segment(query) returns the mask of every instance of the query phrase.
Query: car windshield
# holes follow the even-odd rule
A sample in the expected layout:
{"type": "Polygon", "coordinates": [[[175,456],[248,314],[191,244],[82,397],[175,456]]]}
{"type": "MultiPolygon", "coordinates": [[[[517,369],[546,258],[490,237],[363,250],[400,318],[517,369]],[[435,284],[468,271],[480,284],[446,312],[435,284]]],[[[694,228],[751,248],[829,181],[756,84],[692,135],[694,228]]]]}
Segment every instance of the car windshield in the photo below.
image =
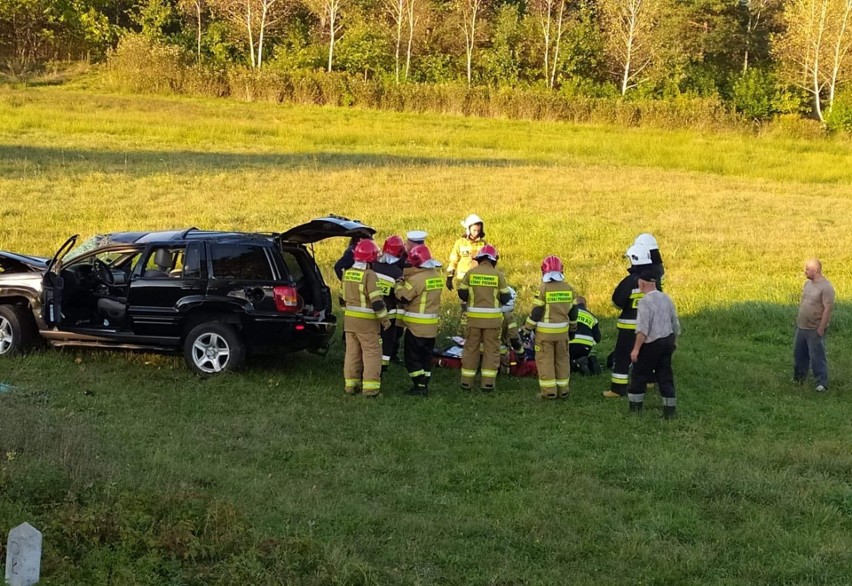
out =
{"type": "Polygon", "coordinates": [[[71,260],[84,254],[89,251],[97,249],[101,247],[106,246],[110,243],[110,235],[97,235],[89,238],[81,243],[65,255],[65,256],[62,260],[65,265],[71,260]]]}

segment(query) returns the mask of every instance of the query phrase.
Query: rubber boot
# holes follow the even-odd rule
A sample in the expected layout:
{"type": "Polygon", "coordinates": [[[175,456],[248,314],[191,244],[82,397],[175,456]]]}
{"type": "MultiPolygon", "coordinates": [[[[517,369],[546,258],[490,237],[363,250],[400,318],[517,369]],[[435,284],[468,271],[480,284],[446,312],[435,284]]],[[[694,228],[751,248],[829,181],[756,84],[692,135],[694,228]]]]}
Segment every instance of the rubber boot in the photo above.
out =
{"type": "Polygon", "coordinates": [[[667,420],[674,419],[676,418],[676,406],[663,406],[663,418],[667,420]]]}
{"type": "Polygon", "coordinates": [[[637,415],[642,413],[643,409],[643,403],[641,402],[630,402],[629,405],[629,412],[637,415]]]}
{"type": "Polygon", "coordinates": [[[428,386],[427,379],[424,375],[420,375],[412,379],[413,385],[410,389],[404,393],[411,396],[426,396],[428,393],[428,386]]]}

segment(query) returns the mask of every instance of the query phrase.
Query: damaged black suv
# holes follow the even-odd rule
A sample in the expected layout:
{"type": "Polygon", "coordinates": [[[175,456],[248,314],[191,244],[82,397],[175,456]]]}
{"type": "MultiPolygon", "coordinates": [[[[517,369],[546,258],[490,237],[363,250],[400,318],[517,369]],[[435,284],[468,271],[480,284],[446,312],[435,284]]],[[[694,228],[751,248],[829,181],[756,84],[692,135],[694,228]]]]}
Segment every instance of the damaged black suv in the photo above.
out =
{"type": "Polygon", "coordinates": [[[330,292],[314,259],[313,244],[328,237],[371,237],[374,229],[346,218],[330,215],[279,233],[243,233],[200,230],[196,228],[156,232],[126,232],[95,236],[77,245],[78,236],[71,237],[51,259],[0,251],[0,358],[24,352],[43,340],[53,346],[75,346],[164,351],[182,350],[188,366],[203,377],[239,368],[250,351],[271,347],[288,352],[304,350],[324,354],[336,328],[330,292]]]}

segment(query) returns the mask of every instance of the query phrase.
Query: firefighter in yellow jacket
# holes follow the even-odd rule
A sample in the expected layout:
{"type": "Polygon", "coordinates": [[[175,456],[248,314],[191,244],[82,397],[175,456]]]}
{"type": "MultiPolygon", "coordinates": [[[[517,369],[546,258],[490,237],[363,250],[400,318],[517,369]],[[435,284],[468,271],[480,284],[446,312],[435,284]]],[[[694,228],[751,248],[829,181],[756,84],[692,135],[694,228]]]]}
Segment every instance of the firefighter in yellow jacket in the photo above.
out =
{"type": "Polygon", "coordinates": [[[462,302],[466,303],[467,326],[465,332],[465,342],[462,355],[461,382],[462,389],[468,390],[472,389],[477,370],[481,369],[481,385],[483,391],[493,391],[500,362],[500,337],[503,318],[501,307],[511,300],[510,290],[501,271],[496,268],[498,253],[493,245],[485,245],[473,256],[478,264],[465,274],[458,286],[458,294],[462,302]]]}
{"type": "MultiPolygon", "coordinates": [[[[476,214],[471,214],[461,222],[465,230],[465,234],[454,242],[449,258],[446,276],[446,288],[452,291],[470,269],[476,266],[474,255],[486,244],[483,220],[476,214]]],[[[462,335],[466,326],[466,304],[461,302],[461,318],[460,323],[462,335]]]]}
{"type": "Polygon", "coordinates": [[[377,277],[370,265],[378,259],[379,249],[373,240],[366,239],[359,242],[353,250],[354,264],[343,272],[343,296],[345,301],[344,326],[346,344],[344,362],[345,393],[354,394],[360,390],[364,396],[376,396],[380,393],[382,358],[380,332],[391,325],[381,291],[377,283],[377,277]]]}
{"type": "Polygon", "coordinates": [[[405,365],[412,380],[412,386],[405,394],[420,396],[428,396],[428,388],[431,377],[431,365],[439,324],[440,302],[444,281],[437,268],[442,264],[432,258],[429,248],[424,245],[417,245],[409,251],[408,260],[412,267],[406,269],[404,278],[396,283],[395,294],[405,309],[400,318],[405,329],[404,354],[405,365]]]}
{"type": "Polygon", "coordinates": [[[523,326],[525,331],[535,331],[535,358],[538,374],[541,398],[553,399],[568,397],[570,379],[569,332],[577,329],[577,311],[573,288],[564,279],[562,260],[555,256],[547,256],[541,264],[542,282],[539,294],[535,301],[530,315],[523,326]]]}

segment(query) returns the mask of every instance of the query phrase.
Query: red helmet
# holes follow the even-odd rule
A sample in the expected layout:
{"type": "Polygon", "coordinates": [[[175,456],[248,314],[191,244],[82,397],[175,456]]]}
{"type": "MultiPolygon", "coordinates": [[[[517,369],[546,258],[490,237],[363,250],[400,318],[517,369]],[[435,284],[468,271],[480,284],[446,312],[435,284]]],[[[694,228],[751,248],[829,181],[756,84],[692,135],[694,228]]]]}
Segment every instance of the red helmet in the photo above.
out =
{"type": "Polygon", "coordinates": [[[368,263],[375,262],[378,258],[380,250],[374,241],[370,239],[365,239],[358,242],[353,251],[353,257],[356,262],[364,262],[368,263]]]}
{"type": "Polygon", "coordinates": [[[405,248],[405,243],[401,237],[397,235],[392,235],[385,240],[382,248],[382,252],[391,256],[398,258],[400,258],[405,248]]]}
{"type": "Polygon", "coordinates": [[[563,264],[560,258],[554,255],[550,255],[545,258],[544,259],[541,266],[541,270],[542,274],[553,272],[563,272],[563,264]]]}
{"type": "Polygon", "coordinates": [[[478,249],[480,250],[475,254],[474,259],[479,260],[483,258],[488,258],[493,262],[497,262],[499,255],[497,249],[493,245],[487,244],[478,249]]]}
{"type": "Polygon", "coordinates": [[[413,247],[409,252],[408,259],[411,265],[418,268],[428,261],[432,260],[431,250],[425,245],[421,244],[413,247]]]}

